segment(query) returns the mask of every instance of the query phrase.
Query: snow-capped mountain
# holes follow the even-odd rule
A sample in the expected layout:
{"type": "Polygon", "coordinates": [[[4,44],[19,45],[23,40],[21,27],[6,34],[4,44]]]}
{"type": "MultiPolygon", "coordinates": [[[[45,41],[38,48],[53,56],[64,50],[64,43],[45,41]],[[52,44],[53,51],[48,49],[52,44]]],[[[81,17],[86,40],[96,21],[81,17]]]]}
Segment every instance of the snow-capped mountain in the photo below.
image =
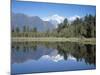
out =
{"type": "Polygon", "coordinates": [[[55,24],[55,28],[59,27],[58,26],[58,23],[59,25],[62,21],[63,23],[64,17],[60,16],[56,14],[54,15],[42,18],[44,21],[48,21],[52,23],[54,26],[55,24]]]}

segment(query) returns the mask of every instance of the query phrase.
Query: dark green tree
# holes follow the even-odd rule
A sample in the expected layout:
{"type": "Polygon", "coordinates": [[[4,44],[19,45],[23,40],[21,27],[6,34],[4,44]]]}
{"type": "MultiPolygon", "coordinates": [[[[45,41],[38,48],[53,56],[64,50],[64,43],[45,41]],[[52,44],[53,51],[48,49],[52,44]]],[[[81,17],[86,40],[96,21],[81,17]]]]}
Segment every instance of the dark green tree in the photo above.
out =
{"type": "Polygon", "coordinates": [[[19,27],[16,27],[16,31],[17,33],[21,31],[20,30],[19,27]]]}
{"type": "Polygon", "coordinates": [[[63,24],[63,28],[68,26],[68,20],[69,19],[65,18],[63,24]]]}

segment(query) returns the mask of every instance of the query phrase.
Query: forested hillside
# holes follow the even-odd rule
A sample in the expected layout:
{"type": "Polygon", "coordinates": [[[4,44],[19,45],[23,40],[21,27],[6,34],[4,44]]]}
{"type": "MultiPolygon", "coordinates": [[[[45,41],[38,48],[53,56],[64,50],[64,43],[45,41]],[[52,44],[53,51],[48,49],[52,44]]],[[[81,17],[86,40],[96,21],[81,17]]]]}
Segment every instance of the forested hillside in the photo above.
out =
{"type": "Polygon", "coordinates": [[[96,36],[96,15],[94,16],[90,14],[88,15],[87,15],[81,18],[77,18],[73,21],[70,22],[68,19],[69,18],[65,18],[63,22],[59,24],[57,28],[52,30],[52,31],[48,29],[48,30],[44,32],[40,32],[36,30],[38,29],[34,27],[32,28],[33,27],[28,27],[31,25],[26,25],[28,26],[24,25],[21,31],[19,26],[18,28],[17,25],[14,29],[13,27],[11,31],[12,33],[12,37],[73,37],[88,38],[95,38],[96,36]]]}

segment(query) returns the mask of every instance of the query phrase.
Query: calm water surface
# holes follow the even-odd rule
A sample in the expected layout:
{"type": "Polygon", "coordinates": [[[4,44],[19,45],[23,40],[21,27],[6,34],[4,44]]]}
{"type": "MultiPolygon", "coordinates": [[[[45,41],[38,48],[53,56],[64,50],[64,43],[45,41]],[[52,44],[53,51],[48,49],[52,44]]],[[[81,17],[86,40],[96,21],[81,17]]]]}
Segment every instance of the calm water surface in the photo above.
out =
{"type": "Polygon", "coordinates": [[[38,43],[34,42],[36,43],[12,43],[11,60],[11,73],[14,74],[18,74],[31,73],[44,72],[61,71],[67,71],[78,70],[82,70],[95,69],[96,67],[96,61],[95,63],[96,56],[95,51],[96,53],[95,45],[85,44],[87,45],[75,43],[38,43]]]}

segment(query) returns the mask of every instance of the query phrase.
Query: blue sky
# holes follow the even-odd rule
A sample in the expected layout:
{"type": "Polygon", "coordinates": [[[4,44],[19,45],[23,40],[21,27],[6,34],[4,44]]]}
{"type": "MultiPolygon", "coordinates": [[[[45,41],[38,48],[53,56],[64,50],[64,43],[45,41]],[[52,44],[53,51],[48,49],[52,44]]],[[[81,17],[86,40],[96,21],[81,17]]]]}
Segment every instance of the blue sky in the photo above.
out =
{"type": "Polygon", "coordinates": [[[26,14],[30,16],[39,16],[41,18],[56,14],[57,14],[64,17],[68,17],[76,15],[81,16],[81,17],[86,15],[89,14],[95,15],[96,13],[96,7],[95,6],[91,6],[87,5],[88,6],[84,5],[79,5],[65,4],[56,4],[46,3],[32,2],[21,2],[17,1],[17,2],[14,0],[12,0],[12,12],[17,13],[22,13],[26,14]]]}

